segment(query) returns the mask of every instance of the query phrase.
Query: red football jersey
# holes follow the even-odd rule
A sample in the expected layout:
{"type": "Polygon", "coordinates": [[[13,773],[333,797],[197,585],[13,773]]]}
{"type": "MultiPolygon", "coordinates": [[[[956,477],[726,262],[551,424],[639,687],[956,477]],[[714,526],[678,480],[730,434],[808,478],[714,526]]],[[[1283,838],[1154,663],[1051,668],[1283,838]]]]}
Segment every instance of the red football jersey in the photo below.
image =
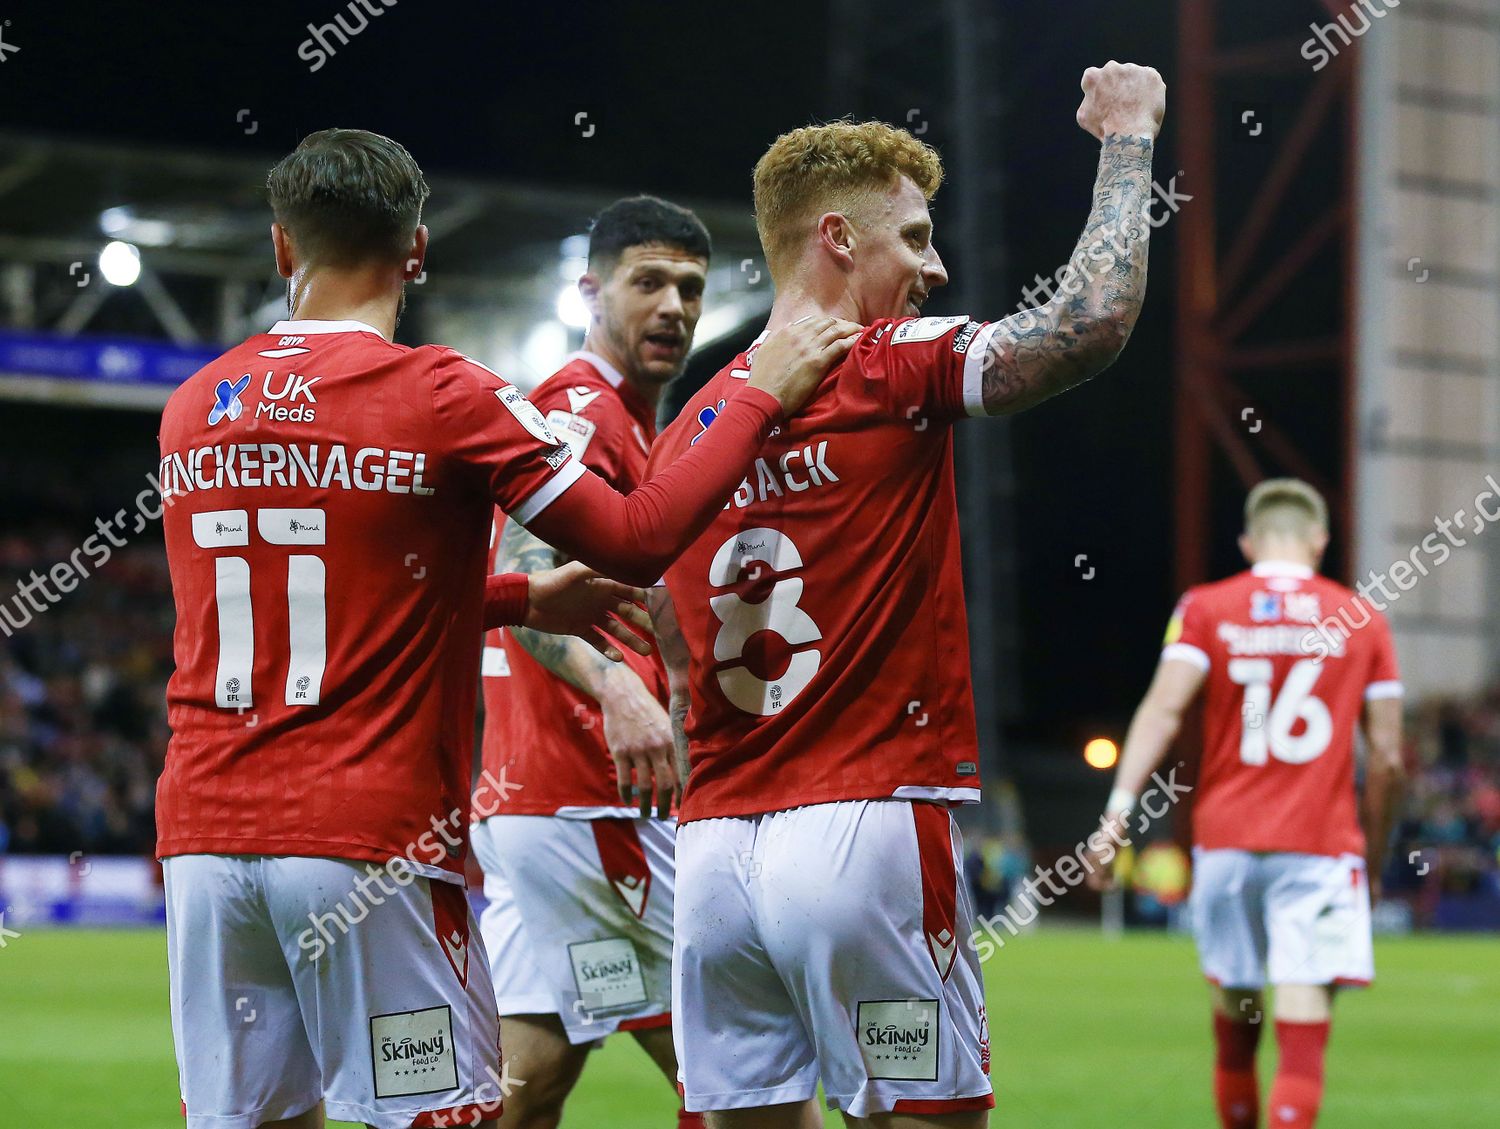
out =
{"type": "Polygon", "coordinates": [[[1193,814],[1195,844],[1202,848],[1337,855],[1365,851],[1355,792],[1354,735],[1364,700],[1402,695],[1392,636],[1385,618],[1350,590],[1300,565],[1267,561],[1225,580],[1192,588],[1180,600],[1169,627],[1162,658],[1187,660],[1207,672],[1204,750],[1193,814]]]}
{"type": "Polygon", "coordinates": [[[171,395],[160,430],[165,539],[176,604],[175,671],[168,690],[171,739],[157,797],[159,856],[199,853],[327,856],[375,862],[406,854],[430,875],[460,879],[466,839],[487,536],[495,503],[529,521],[585,472],[517,388],[446,347],[399,347],[360,322],[280,322],[199,371],[171,395]]]}
{"type": "MultiPolygon", "coordinates": [[[[752,472],[706,532],[667,570],[666,579],[691,656],[690,773],[680,816],[684,820],[751,814],[823,802],[890,797],[971,802],[979,798],[978,760],[952,459],[952,424],[966,414],[981,414],[980,365],[990,327],[961,317],[882,320],[869,327],[797,416],[770,435],[752,472]]],[[[653,451],[647,474],[679,457],[702,434],[749,375],[748,351],[713,377],[662,435],[653,451]]]]}
{"type": "MultiPolygon", "coordinates": [[[[483,663],[485,716],[482,763],[491,777],[507,786],[476,789],[473,816],[479,820],[495,814],[554,815],[588,818],[636,816],[639,810],[619,805],[614,769],[603,734],[603,719],[597,701],[551,673],[519,646],[506,628],[488,633],[483,663]]],[[[608,362],[592,354],[579,353],[533,391],[530,397],[553,431],[569,444],[576,458],[620,492],[628,494],[644,480],[649,449],[656,436],[654,410],[608,362]]],[[[664,705],[668,699],[666,675],[659,655],[642,656],[621,647],[627,664],[664,705]]],[[[492,572],[505,514],[497,510],[490,562],[492,572]]]]}

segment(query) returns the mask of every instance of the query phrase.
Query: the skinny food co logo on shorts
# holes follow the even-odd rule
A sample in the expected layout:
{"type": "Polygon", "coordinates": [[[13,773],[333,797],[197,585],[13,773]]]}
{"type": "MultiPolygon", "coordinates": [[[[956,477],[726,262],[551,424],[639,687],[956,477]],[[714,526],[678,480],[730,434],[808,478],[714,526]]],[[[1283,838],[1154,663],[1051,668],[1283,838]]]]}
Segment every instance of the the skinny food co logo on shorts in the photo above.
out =
{"type": "Polygon", "coordinates": [[[938,1019],[940,1003],[935,999],[859,1001],[856,1022],[858,1043],[870,1079],[936,1081],[938,1074],[938,1019]]]}

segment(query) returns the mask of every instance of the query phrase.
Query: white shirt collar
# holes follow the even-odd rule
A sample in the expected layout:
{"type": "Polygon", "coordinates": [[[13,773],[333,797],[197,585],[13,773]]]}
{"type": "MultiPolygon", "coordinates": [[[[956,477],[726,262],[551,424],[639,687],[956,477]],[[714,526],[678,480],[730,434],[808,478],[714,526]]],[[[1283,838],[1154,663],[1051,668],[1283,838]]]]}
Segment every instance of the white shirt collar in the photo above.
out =
{"type": "Polygon", "coordinates": [[[1289,561],[1270,560],[1259,562],[1253,565],[1251,570],[1254,575],[1264,577],[1273,577],[1277,576],[1301,579],[1310,579],[1315,575],[1312,567],[1289,561]]]}
{"type": "Polygon", "coordinates": [[[592,365],[613,388],[619,388],[624,381],[623,375],[616,370],[608,361],[596,354],[588,351],[578,351],[567,356],[564,361],[565,365],[576,360],[582,360],[592,365]]]}
{"type": "Polygon", "coordinates": [[[364,323],[353,320],[332,321],[328,320],[284,320],[276,323],[266,332],[276,335],[293,335],[324,334],[347,332],[367,332],[384,338],[380,331],[364,323]]]}

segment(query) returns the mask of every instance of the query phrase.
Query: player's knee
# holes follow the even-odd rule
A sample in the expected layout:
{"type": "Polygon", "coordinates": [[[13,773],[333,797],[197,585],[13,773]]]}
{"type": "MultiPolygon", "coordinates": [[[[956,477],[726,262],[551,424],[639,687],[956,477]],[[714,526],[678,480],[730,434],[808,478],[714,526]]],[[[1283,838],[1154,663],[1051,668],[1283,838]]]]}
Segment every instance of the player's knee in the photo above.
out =
{"type": "Polygon", "coordinates": [[[1331,1017],[1334,992],[1330,985],[1284,984],[1276,986],[1275,999],[1277,1019],[1293,1022],[1314,1023],[1328,1021],[1331,1017]]]}
{"type": "Polygon", "coordinates": [[[521,1084],[512,1089],[504,1098],[505,1110],[501,1123],[508,1129],[555,1129],[561,1122],[564,1105],[577,1077],[577,1072],[569,1069],[567,1062],[538,1057],[534,1058],[529,1069],[518,1059],[516,1065],[521,1084]]]}
{"type": "Polygon", "coordinates": [[[637,1030],[631,1032],[638,1044],[658,1067],[672,1086],[675,1093],[678,1076],[678,1065],[671,1027],[657,1027],[637,1030]]]}
{"type": "Polygon", "coordinates": [[[524,1090],[518,1089],[505,1099],[505,1115],[501,1122],[492,1123],[498,1125],[503,1123],[506,1129],[558,1129],[562,1120],[563,1107],[568,1093],[567,1088],[555,1084],[550,1086],[540,1079],[535,1087],[529,1081],[524,1090]]]}
{"type": "Polygon", "coordinates": [[[1258,1023],[1262,1021],[1265,1008],[1262,990],[1250,988],[1242,989],[1218,987],[1214,991],[1215,1006],[1217,1011],[1232,1021],[1248,1023],[1258,1023]]]}
{"type": "Polygon", "coordinates": [[[815,1103],[805,1102],[752,1108],[706,1112],[703,1116],[707,1129],[816,1129],[824,1123],[815,1103]]]}

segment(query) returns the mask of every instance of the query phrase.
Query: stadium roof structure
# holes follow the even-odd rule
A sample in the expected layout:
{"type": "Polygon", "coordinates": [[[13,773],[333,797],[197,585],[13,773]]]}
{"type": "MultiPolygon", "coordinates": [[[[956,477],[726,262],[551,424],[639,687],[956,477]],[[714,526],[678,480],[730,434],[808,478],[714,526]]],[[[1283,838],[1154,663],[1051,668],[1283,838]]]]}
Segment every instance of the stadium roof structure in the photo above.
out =
{"type": "MultiPolygon", "coordinates": [[[[285,283],[276,274],[271,256],[264,176],[280,154],[251,158],[0,134],[0,356],[0,395],[141,407],[159,407],[174,384],[210,355],[285,316],[285,283]]],[[[582,268],[589,222],[614,196],[608,192],[483,181],[429,171],[433,191],[423,218],[432,234],[426,273],[411,286],[398,340],[450,343],[530,388],[581,341],[581,309],[568,293],[582,268]]],[[[769,310],[771,294],[747,200],[738,205],[687,200],[709,226],[717,249],[696,344],[701,348],[748,329],[769,310]]]]}

